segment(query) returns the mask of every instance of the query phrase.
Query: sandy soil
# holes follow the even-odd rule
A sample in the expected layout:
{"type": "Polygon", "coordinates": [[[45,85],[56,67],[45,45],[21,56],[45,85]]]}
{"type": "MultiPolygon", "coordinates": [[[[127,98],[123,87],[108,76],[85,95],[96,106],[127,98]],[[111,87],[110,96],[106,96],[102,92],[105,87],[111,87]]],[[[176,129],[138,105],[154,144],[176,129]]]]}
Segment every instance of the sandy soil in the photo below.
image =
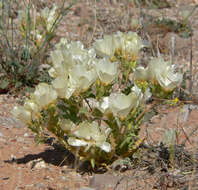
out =
{"type": "MultiPolygon", "coordinates": [[[[189,173],[181,172],[183,168],[178,166],[167,172],[159,171],[161,167],[157,166],[154,172],[147,170],[150,168],[145,164],[132,168],[124,172],[110,170],[104,174],[94,174],[90,175],[86,172],[83,176],[75,170],[74,157],[65,150],[47,145],[41,145],[35,146],[34,141],[34,136],[30,130],[15,119],[10,113],[11,110],[18,100],[17,98],[10,95],[2,94],[0,97],[0,190],[35,190],[39,189],[46,190],[120,190],[144,189],[146,190],[155,189],[159,189],[163,190],[170,189],[197,189],[197,185],[198,178],[196,172],[193,173],[193,169],[189,169],[189,173]]],[[[117,3],[111,4],[111,1],[98,1],[96,5],[93,0],[81,0],[64,19],[58,32],[59,36],[74,40],[82,40],[88,47],[95,37],[100,37],[105,33],[111,33],[120,30],[126,31],[131,29],[129,22],[131,18],[138,17],[139,10],[132,5],[134,4],[117,3]]],[[[172,107],[165,105],[158,106],[156,109],[157,114],[148,121],[142,125],[140,135],[142,138],[146,138],[144,142],[147,146],[152,145],[158,146],[160,142],[164,141],[164,134],[165,130],[175,129],[177,132],[177,144],[182,145],[182,152],[188,151],[195,156],[195,161],[197,161],[197,145],[198,141],[197,137],[198,133],[198,105],[194,102],[188,102],[190,103],[172,107]]],[[[169,57],[170,38],[174,36],[176,41],[175,48],[176,53],[174,60],[176,64],[187,69],[189,62],[190,39],[183,39],[176,34],[170,32],[160,35],[162,30],[150,34],[152,40],[156,40],[154,36],[158,36],[160,49],[163,49],[167,57],[169,57]]],[[[196,82],[197,77],[198,53],[198,11],[196,11],[191,18],[192,26],[194,31],[193,40],[193,61],[194,93],[196,97],[198,86],[196,82]]],[[[156,15],[161,15],[160,11],[165,13],[168,17],[178,19],[180,6],[191,5],[188,3],[198,3],[195,1],[178,1],[177,6],[160,10],[149,10],[149,14],[156,15]]],[[[153,157],[160,157],[152,153],[153,157]]],[[[177,158],[182,160],[181,155],[177,158]]],[[[192,166],[188,165],[188,167],[198,167],[192,166]]],[[[184,159],[185,163],[189,162],[184,159]]]]}

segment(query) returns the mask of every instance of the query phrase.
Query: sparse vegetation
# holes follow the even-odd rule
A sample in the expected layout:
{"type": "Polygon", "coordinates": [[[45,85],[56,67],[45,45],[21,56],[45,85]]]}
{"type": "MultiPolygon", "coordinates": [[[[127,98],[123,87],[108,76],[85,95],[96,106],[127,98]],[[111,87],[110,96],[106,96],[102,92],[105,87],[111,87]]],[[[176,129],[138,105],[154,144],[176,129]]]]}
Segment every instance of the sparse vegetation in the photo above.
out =
{"type": "MultiPolygon", "coordinates": [[[[84,2],[63,0],[59,6],[52,2],[47,6],[43,3],[42,8],[30,1],[23,1],[21,5],[14,1],[1,0],[0,9],[0,93],[20,94],[28,91],[22,104],[15,106],[12,112],[15,117],[19,119],[34,133],[36,144],[42,143],[49,144],[64,151],[71,152],[78,172],[95,172],[103,173],[109,170],[123,172],[128,169],[136,169],[145,168],[151,174],[157,173],[159,178],[155,187],[159,189],[169,189],[169,181],[173,187],[178,188],[182,187],[181,176],[197,176],[197,158],[194,153],[184,147],[187,143],[191,144],[190,138],[183,127],[192,109],[188,106],[197,104],[197,96],[193,87],[197,74],[193,66],[193,35],[198,31],[193,31],[194,27],[191,18],[197,9],[197,4],[189,9],[181,8],[177,19],[170,16],[165,12],[173,7],[178,2],[148,0],[104,1],[85,1],[83,9],[80,5],[84,2]],[[152,125],[152,119],[157,115],[164,118],[162,107],[168,110],[177,109],[178,113],[175,117],[177,121],[174,129],[163,127],[170,124],[168,120],[162,122],[158,119],[161,130],[163,138],[157,140],[158,144],[154,141],[149,141],[148,127],[144,128],[146,132],[142,135],[142,127],[152,125]],[[175,49],[175,36],[182,40],[191,40],[189,51],[190,62],[188,67],[181,66],[179,57],[175,49]],[[74,21],[65,19],[67,15],[79,24],[72,25],[61,39],[58,35],[62,20],[68,24],[74,21]],[[168,46],[163,46],[160,40],[168,35],[174,36],[169,39],[168,46]],[[108,5],[105,9],[101,8],[108,5]]],[[[187,133],[192,135],[196,132],[195,128],[192,133],[187,133]]],[[[18,162],[14,158],[13,162],[18,162]]]]}
{"type": "Polygon", "coordinates": [[[0,89],[7,92],[10,91],[14,92],[22,89],[25,87],[33,87],[41,81],[45,82],[49,82],[51,79],[46,70],[41,66],[47,64],[47,58],[49,55],[49,51],[51,47],[51,43],[56,35],[56,30],[64,16],[68,13],[74,2],[67,6],[65,6],[65,1],[63,1],[61,7],[58,8],[55,4],[50,8],[46,7],[39,13],[32,1],[23,1],[19,5],[17,1],[10,1],[1,0],[1,4],[0,33],[0,59],[1,75],[0,80],[1,82],[0,89]]]}

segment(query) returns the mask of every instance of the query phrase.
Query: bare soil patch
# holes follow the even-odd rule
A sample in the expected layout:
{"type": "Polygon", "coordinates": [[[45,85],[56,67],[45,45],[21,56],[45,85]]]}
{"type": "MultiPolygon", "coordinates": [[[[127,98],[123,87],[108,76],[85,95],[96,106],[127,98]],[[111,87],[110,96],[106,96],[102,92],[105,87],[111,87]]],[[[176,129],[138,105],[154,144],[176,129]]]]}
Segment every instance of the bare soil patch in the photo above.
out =
{"type": "MultiPolygon", "coordinates": [[[[85,171],[83,175],[76,170],[75,159],[67,150],[63,150],[59,146],[53,145],[53,139],[49,139],[49,143],[35,146],[33,133],[13,117],[10,112],[19,99],[9,95],[0,95],[0,190],[34,190],[38,189],[47,190],[84,190],[103,190],[108,190],[157,189],[165,190],[168,189],[197,189],[198,174],[197,171],[198,156],[197,152],[198,134],[198,105],[193,102],[186,103],[175,107],[171,107],[167,105],[158,105],[155,109],[156,113],[150,120],[143,124],[141,128],[140,137],[145,139],[141,146],[140,152],[135,156],[133,165],[121,164],[117,171],[110,169],[105,173],[102,174],[90,173],[86,171],[86,166],[82,166],[85,171]],[[170,150],[160,142],[164,142],[164,135],[166,130],[176,129],[177,133],[176,145],[173,147],[174,153],[174,163],[170,163],[170,150]]],[[[141,20],[140,9],[134,7],[132,3],[128,3],[109,1],[101,1],[83,0],[78,3],[64,19],[58,32],[59,37],[66,37],[71,40],[80,40],[88,47],[95,38],[100,38],[105,34],[109,34],[118,30],[125,31],[134,30],[130,24],[132,18],[137,18],[141,20]]],[[[143,30],[137,27],[136,31],[148,41],[148,39],[145,34],[148,34],[155,50],[158,48],[168,59],[170,56],[170,38],[175,37],[175,53],[174,62],[181,68],[188,70],[190,51],[190,38],[184,39],[177,33],[163,28],[153,28],[149,26],[143,30]]],[[[197,82],[198,50],[197,46],[198,42],[198,10],[192,16],[190,20],[193,31],[192,41],[193,53],[193,92],[197,98],[198,83],[197,82]]],[[[181,6],[189,6],[194,5],[197,1],[178,1],[175,5],[168,8],[158,9],[142,9],[145,14],[157,17],[161,17],[162,13],[168,18],[172,18],[176,20],[180,19],[179,10],[181,6]]],[[[150,17],[144,17],[146,23],[150,17]]],[[[145,52],[150,54],[153,52],[145,52]]]]}

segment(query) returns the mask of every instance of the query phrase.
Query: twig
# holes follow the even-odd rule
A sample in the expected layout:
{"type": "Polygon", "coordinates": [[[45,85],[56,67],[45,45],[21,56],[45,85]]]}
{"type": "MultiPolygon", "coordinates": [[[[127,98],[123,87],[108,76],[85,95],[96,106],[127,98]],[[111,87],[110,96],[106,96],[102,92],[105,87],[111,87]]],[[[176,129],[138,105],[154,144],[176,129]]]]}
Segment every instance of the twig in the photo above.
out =
{"type": "Polygon", "coordinates": [[[192,144],[190,140],[183,127],[180,125],[182,130],[184,134],[186,139],[185,138],[185,143],[183,144],[185,144],[187,140],[192,146],[192,144]]]}
{"type": "Polygon", "coordinates": [[[116,190],[121,181],[126,177],[123,177],[125,176],[121,177],[121,179],[119,179],[116,183],[114,188],[112,189],[115,190],[116,190]]]}
{"type": "Polygon", "coordinates": [[[190,82],[189,91],[191,96],[192,94],[193,81],[192,77],[193,79],[192,72],[193,67],[192,63],[192,59],[193,55],[192,50],[192,35],[191,37],[191,41],[190,44],[191,42],[190,53],[190,82]]]}
{"type": "MultiPolygon", "coordinates": [[[[196,126],[196,128],[188,135],[191,136],[198,130],[198,126],[196,126]]],[[[186,137],[186,140],[185,138],[181,144],[184,144],[185,146],[185,144],[188,139],[186,137]]]]}
{"type": "Polygon", "coordinates": [[[171,64],[174,64],[174,60],[175,50],[175,36],[171,36],[171,43],[170,41],[171,45],[170,43],[171,49],[171,64]]]}
{"type": "Polygon", "coordinates": [[[97,22],[97,13],[96,6],[97,8],[96,4],[96,0],[95,0],[94,7],[95,11],[94,12],[94,27],[91,38],[90,37],[89,43],[89,45],[92,41],[94,37],[94,34],[96,30],[97,22]]]}

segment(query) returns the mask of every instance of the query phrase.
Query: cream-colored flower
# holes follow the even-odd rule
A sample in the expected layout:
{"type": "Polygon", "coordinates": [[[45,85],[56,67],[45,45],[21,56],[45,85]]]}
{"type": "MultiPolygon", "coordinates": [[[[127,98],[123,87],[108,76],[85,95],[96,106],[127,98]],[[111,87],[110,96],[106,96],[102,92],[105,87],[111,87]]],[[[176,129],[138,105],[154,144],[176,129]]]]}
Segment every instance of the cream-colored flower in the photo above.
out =
{"type": "Polygon", "coordinates": [[[59,43],[56,44],[55,47],[57,50],[61,50],[61,49],[65,48],[68,43],[68,40],[65,38],[61,38],[59,42],[59,43]]]}
{"type": "Polygon", "coordinates": [[[96,81],[97,75],[94,69],[90,70],[88,70],[84,67],[86,66],[81,65],[77,65],[71,70],[70,75],[73,79],[74,80],[76,81],[76,90],[78,91],[83,90],[83,91],[89,88],[92,83],[96,81]]]}
{"type": "Polygon", "coordinates": [[[182,82],[183,78],[182,74],[178,73],[175,73],[175,69],[174,64],[173,66],[170,62],[166,62],[162,59],[164,58],[158,57],[160,58],[153,58],[149,63],[148,67],[151,78],[154,83],[156,83],[156,82],[166,91],[171,91],[176,87],[182,82]]]}
{"type": "Polygon", "coordinates": [[[56,12],[57,8],[55,4],[54,4],[51,10],[47,7],[44,8],[41,12],[41,17],[45,20],[47,29],[47,31],[50,31],[51,27],[52,27],[54,22],[55,22],[56,16],[56,12]]]}
{"type": "Polygon", "coordinates": [[[35,103],[36,102],[31,99],[27,99],[25,102],[24,107],[24,109],[30,112],[31,112],[31,116],[32,120],[36,119],[38,116],[39,111],[40,113],[40,106],[39,105],[35,103]]]}
{"type": "Polygon", "coordinates": [[[67,97],[68,93],[68,81],[64,76],[60,76],[58,77],[52,81],[52,85],[55,90],[56,90],[57,94],[60,98],[67,98],[68,96],[67,97]]]}
{"type": "Polygon", "coordinates": [[[123,38],[122,51],[123,53],[128,55],[134,58],[136,58],[139,52],[139,51],[143,46],[141,38],[136,34],[138,33],[132,32],[128,32],[127,34],[123,34],[123,38]]]}
{"type": "Polygon", "coordinates": [[[104,58],[100,60],[95,64],[96,71],[100,80],[105,84],[110,84],[118,75],[118,63],[116,62],[109,62],[111,61],[107,58],[104,58]]]}
{"type": "Polygon", "coordinates": [[[96,103],[96,106],[102,113],[107,114],[111,112],[110,107],[110,98],[108,97],[104,97],[100,102],[99,101],[97,105],[96,103]]]}
{"type": "Polygon", "coordinates": [[[59,121],[60,128],[67,134],[70,135],[72,131],[73,130],[74,130],[76,126],[75,125],[71,120],[65,119],[63,119],[59,121]]]}
{"type": "Polygon", "coordinates": [[[136,80],[147,81],[150,79],[150,75],[148,67],[145,68],[141,66],[140,66],[136,68],[134,72],[134,76],[136,80]]]}
{"type": "Polygon", "coordinates": [[[114,40],[112,35],[105,35],[103,39],[99,39],[94,42],[93,45],[94,48],[97,54],[98,55],[102,57],[107,57],[105,56],[112,57],[114,55],[115,51],[114,40]]]}
{"type": "Polygon", "coordinates": [[[117,50],[121,50],[123,46],[124,42],[124,33],[123,33],[119,31],[117,33],[113,34],[113,45],[116,51],[117,50]]]}
{"type": "Polygon", "coordinates": [[[62,54],[61,50],[54,50],[56,51],[52,51],[51,54],[51,58],[53,65],[53,66],[49,71],[49,75],[55,78],[61,75],[67,76],[68,74],[68,67],[64,60],[63,54],[62,54]]]}
{"type": "Polygon", "coordinates": [[[12,111],[12,114],[18,119],[25,124],[29,123],[31,120],[31,111],[30,111],[26,109],[22,106],[15,106],[12,111]]]}
{"type": "Polygon", "coordinates": [[[88,51],[89,50],[84,49],[84,45],[79,41],[75,41],[75,42],[68,43],[66,46],[66,49],[63,49],[63,55],[64,59],[69,67],[72,67],[77,64],[83,64],[84,60],[89,56],[88,51]]]}
{"type": "Polygon", "coordinates": [[[132,89],[132,92],[128,95],[126,95],[122,93],[114,93],[109,96],[110,97],[105,97],[99,102],[97,106],[100,111],[105,114],[107,114],[111,112],[115,116],[122,118],[125,118],[133,108],[137,107],[143,99],[143,95],[140,89],[136,86],[135,85],[132,89]]]}
{"type": "Polygon", "coordinates": [[[32,98],[36,103],[38,105],[41,107],[43,107],[49,104],[53,101],[56,100],[57,96],[57,94],[55,90],[54,91],[53,87],[45,83],[41,83],[37,85],[35,90],[33,94],[32,93],[32,98]]]}
{"type": "Polygon", "coordinates": [[[80,124],[73,133],[73,136],[72,136],[68,138],[68,142],[71,146],[75,146],[79,147],[82,146],[86,146],[85,151],[88,151],[90,147],[94,147],[94,146],[98,147],[104,151],[106,152],[110,152],[111,150],[111,145],[107,142],[106,141],[111,131],[111,129],[103,126],[98,126],[98,124],[99,123],[95,122],[90,123],[85,121],[85,122],[80,123],[80,124]]]}
{"type": "Polygon", "coordinates": [[[127,117],[127,116],[131,110],[131,109],[136,107],[139,101],[139,97],[135,94],[133,93],[129,93],[131,94],[127,95],[120,93],[115,93],[117,94],[112,94],[110,97],[110,108],[113,114],[118,117],[123,118],[127,117]]]}

